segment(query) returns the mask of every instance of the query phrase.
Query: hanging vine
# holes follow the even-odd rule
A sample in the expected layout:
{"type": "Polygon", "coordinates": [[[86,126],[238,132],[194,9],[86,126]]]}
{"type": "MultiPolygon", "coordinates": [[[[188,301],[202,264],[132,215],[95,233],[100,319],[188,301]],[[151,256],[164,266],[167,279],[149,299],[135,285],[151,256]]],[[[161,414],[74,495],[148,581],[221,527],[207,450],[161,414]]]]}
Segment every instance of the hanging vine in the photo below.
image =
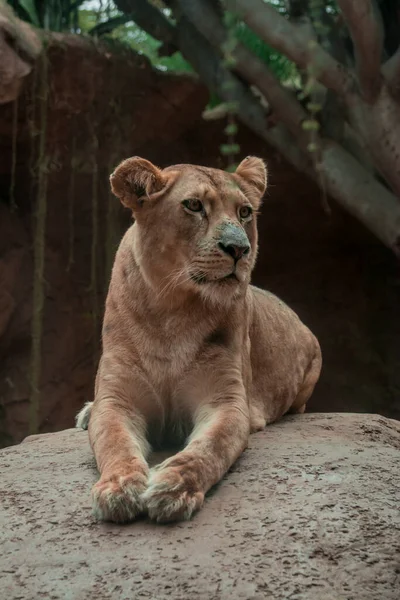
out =
{"type": "Polygon", "coordinates": [[[76,152],[76,127],[75,118],[74,116],[72,141],[71,146],[71,153],[69,179],[68,200],[68,256],[67,271],[70,271],[74,262],[74,253],[75,231],[75,181],[77,165],[76,152]]]}
{"type": "MultiPolygon", "coordinates": [[[[118,223],[117,218],[119,205],[111,191],[110,185],[108,185],[107,209],[106,224],[106,254],[105,258],[104,287],[105,292],[107,292],[111,273],[119,238],[119,232],[117,228],[118,223]]],[[[109,154],[107,166],[107,177],[113,172],[120,157],[121,148],[123,137],[123,125],[121,117],[121,105],[120,98],[113,98],[110,103],[110,113],[108,116],[108,120],[111,125],[110,137],[109,154]]],[[[116,89],[116,82],[114,83],[116,76],[114,68],[111,84],[111,89],[116,89]]]]}
{"type": "MultiPolygon", "coordinates": [[[[105,269],[105,281],[104,290],[107,291],[110,279],[112,268],[114,262],[119,236],[116,230],[118,209],[118,205],[115,198],[110,189],[108,192],[107,204],[106,229],[106,246],[105,269]]],[[[117,157],[115,152],[111,152],[107,168],[108,173],[112,173],[117,163],[117,157]]]]}
{"type": "Polygon", "coordinates": [[[92,296],[93,343],[93,362],[96,364],[98,352],[99,324],[98,288],[97,269],[98,233],[99,204],[98,195],[98,152],[99,144],[97,134],[97,123],[91,120],[90,115],[88,117],[88,125],[91,137],[92,171],[92,196],[91,200],[92,222],[91,256],[90,279],[90,288],[92,296]]]}
{"type": "MultiPolygon", "coordinates": [[[[235,157],[240,153],[240,147],[236,141],[236,135],[238,131],[238,127],[236,121],[236,117],[238,109],[237,102],[231,100],[225,104],[227,115],[227,123],[224,132],[227,137],[226,143],[220,146],[220,151],[227,159],[227,171],[234,171],[236,168],[235,157]]],[[[227,37],[223,46],[223,65],[231,70],[235,65],[234,51],[238,43],[235,31],[238,21],[237,16],[227,12],[224,16],[224,21],[227,32],[227,37]]],[[[231,82],[227,81],[223,85],[228,96],[230,95],[231,82]]]]}
{"type": "MultiPolygon", "coordinates": [[[[322,205],[325,212],[329,215],[331,214],[331,209],[328,202],[325,182],[321,170],[320,122],[319,118],[322,112],[323,107],[318,94],[319,85],[317,80],[319,74],[315,65],[311,60],[306,69],[306,82],[302,93],[300,96],[300,100],[309,99],[306,105],[309,114],[309,118],[303,121],[302,128],[309,133],[309,142],[306,149],[310,152],[314,168],[320,181],[320,185],[322,192],[322,205]]],[[[309,5],[309,11],[310,19],[317,36],[323,45],[329,30],[326,25],[322,22],[322,12],[324,8],[322,0],[310,0],[309,5]]],[[[308,44],[311,53],[319,46],[317,40],[310,40],[308,44]]]]}
{"type": "MultiPolygon", "coordinates": [[[[108,192],[107,203],[106,230],[106,246],[105,269],[104,278],[105,276],[105,281],[104,290],[107,291],[109,283],[119,236],[116,230],[118,205],[115,198],[110,188],[108,192]]],[[[110,153],[110,157],[108,162],[107,169],[108,173],[112,173],[117,163],[117,156],[115,151],[110,153]]]]}
{"type": "Polygon", "coordinates": [[[15,198],[16,171],[17,157],[17,145],[18,127],[18,123],[19,101],[17,96],[13,104],[12,134],[12,153],[11,174],[10,189],[9,193],[10,199],[10,206],[12,213],[17,209],[15,198]]]}
{"type": "Polygon", "coordinates": [[[39,112],[40,124],[38,170],[38,182],[36,204],[35,226],[33,240],[34,263],[33,276],[33,306],[31,330],[31,356],[29,374],[30,372],[30,391],[29,430],[30,434],[38,433],[39,423],[40,397],[40,382],[42,359],[42,337],[44,301],[45,297],[44,288],[45,244],[47,200],[48,166],[48,157],[46,153],[48,97],[48,59],[45,47],[39,60],[39,112]]]}
{"type": "Polygon", "coordinates": [[[35,199],[35,190],[37,182],[37,154],[38,156],[37,140],[39,133],[36,121],[37,121],[37,107],[38,85],[38,76],[40,71],[40,67],[34,69],[32,81],[32,85],[30,91],[30,97],[27,114],[27,123],[29,132],[30,140],[29,170],[30,182],[29,196],[30,206],[34,205],[35,199]]]}

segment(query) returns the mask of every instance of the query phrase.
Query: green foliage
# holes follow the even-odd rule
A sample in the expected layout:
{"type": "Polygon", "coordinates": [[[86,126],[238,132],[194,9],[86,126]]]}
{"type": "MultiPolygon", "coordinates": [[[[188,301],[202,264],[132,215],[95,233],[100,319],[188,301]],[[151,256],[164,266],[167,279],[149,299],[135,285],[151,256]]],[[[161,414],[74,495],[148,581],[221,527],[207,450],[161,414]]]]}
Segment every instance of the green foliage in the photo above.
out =
{"type": "Polygon", "coordinates": [[[208,109],[214,108],[220,104],[221,102],[220,98],[214,93],[212,92],[210,92],[208,105],[207,106],[208,109]]]}
{"type": "MultiPolygon", "coordinates": [[[[38,27],[45,28],[56,31],[75,31],[80,33],[87,34],[97,25],[121,14],[116,8],[112,0],[99,1],[97,10],[93,3],[82,0],[8,0],[20,18],[38,27]]],[[[179,51],[168,57],[159,56],[160,42],[145,32],[133,22],[129,22],[114,29],[108,36],[148,57],[155,67],[165,71],[192,72],[192,68],[179,51]]],[[[238,22],[228,11],[225,15],[225,22],[230,34],[229,38],[233,48],[237,41],[241,42],[252,52],[269,66],[279,79],[286,80],[296,75],[296,69],[290,61],[267,45],[242,22],[238,22]]],[[[280,0],[268,0],[280,11],[284,11],[284,3],[280,0]]],[[[229,61],[228,47],[224,50],[229,61]]],[[[164,9],[165,14],[169,13],[164,9]]]]}
{"type": "Polygon", "coordinates": [[[229,136],[233,136],[237,134],[238,130],[238,125],[237,127],[236,123],[231,123],[227,125],[224,130],[224,133],[229,136]]]}
{"type": "Polygon", "coordinates": [[[79,28],[82,33],[88,33],[91,29],[97,25],[98,21],[98,16],[97,12],[93,10],[89,10],[82,8],[78,13],[78,22],[79,28]]]}
{"type": "Polygon", "coordinates": [[[193,72],[191,65],[185,60],[180,52],[176,52],[171,56],[167,57],[159,56],[158,51],[162,44],[144,31],[134,23],[131,22],[117,28],[112,32],[111,37],[128,46],[139,53],[147,56],[153,65],[157,68],[164,71],[187,72],[193,72]]]}
{"type": "Polygon", "coordinates": [[[228,156],[234,155],[240,153],[240,147],[238,144],[234,143],[232,144],[222,144],[220,147],[221,154],[228,156]]]}
{"type": "Polygon", "coordinates": [[[79,7],[83,4],[84,0],[8,0],[8,4],[12,6],[18,16],[22,19],[37,27],[61,32],[75,29],[74,24],[76,23],[79,7]]]}
{"type": "MultiPolygon", "coordinates": [[[[162,45],[161,42],[154,38],[131,21],[117,27],[109,34],[105,38],[114,40],[144,55],[150,60],[154,67],[164,71],[185,72],[194,72],[190,65],[183,57],[180,52],[176,52],[171,56],[167,57],[159,56],[158,51],[162,45]]],[[[97,25],[121,14],[114,9],[100,12],[83,8],[79,12],[79,28],[81,32],[87,34],[97,25]]]]}
{"type": "Polygon", "coordinates": [[[36,7],[36,4],[34,0],[20,0],[18,4],[20,5],[21,9],[25,12],[28,17],[30,22],[34,25],[38,27],[40,27],[40,22],[36,7]]]}
{"type": "Polygon", "coordinates": [[[255,55],[255,56],[268,65],[272,72],[281,80],[287,80],[296,78],[297,70],[294,64],[284,56],[269,46],[250,29],[247,25],[240,21],[235,27],[234,32],[236,39],[255,55]]]}
{"type": "MultiPolygon", "coordinates": [[[[113,2],[99,2],[98,11],[92,8],[93,4],[80,0],[8,0],[8,3],[12,6],[19,17],[37,27],[49,29],[55,31],[74,31],[78,33],[87,34],[97,25],[121,14],[115,7],[113,2]]],[[[194,71],[179,52],[167,57],[160,57],[158,53],[161,43],[145,32],[133,22],[129,22],[114,29],[108,37],[121,43],[148,57],[152,64],[157,68],[164,71],[190,72],[194,71]]]]}

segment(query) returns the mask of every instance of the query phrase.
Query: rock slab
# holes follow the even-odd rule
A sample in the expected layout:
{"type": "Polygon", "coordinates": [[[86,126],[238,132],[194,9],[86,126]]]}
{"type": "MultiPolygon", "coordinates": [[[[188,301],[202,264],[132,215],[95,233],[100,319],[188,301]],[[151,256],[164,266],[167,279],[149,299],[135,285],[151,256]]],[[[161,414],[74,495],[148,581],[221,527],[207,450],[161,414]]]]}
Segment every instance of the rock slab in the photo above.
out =
{"type": "Polygon", "coordinates": [[[190,522],[161,526],[144,520],[124,526],[94,522],[90,510],[90,489],[97,476],[86,432],[73,430],[27,438],[23,443],[0,451],[0,598],[26,600],[44,598],[69,600],[154,598],[158,600],[279,599],[312,600],[399,600],[400,591],[400,422],[372,415],[338,414],[308,414],[288,417],[251,437],[249,448],[208,498],[202,511],[190,522]]]}

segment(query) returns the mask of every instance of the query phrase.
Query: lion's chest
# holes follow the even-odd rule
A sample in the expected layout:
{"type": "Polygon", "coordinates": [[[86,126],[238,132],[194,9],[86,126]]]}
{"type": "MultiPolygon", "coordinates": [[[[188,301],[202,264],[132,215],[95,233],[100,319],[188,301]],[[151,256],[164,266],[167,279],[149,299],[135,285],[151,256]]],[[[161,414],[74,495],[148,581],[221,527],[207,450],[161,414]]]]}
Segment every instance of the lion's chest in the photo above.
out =
{"type": "Polygon", "coordinates": [[[158,394],[164,397],[174,397],[176,391],[181,388],[183,383],[188,376],[196,367],[196,360],[201,352],[202,340],[198,336],[185,334],[180,332],[160,332],[158,336],[152,336],[151,340],[143,338],[141,357],[142,365],[152,386],[158,394]]]}

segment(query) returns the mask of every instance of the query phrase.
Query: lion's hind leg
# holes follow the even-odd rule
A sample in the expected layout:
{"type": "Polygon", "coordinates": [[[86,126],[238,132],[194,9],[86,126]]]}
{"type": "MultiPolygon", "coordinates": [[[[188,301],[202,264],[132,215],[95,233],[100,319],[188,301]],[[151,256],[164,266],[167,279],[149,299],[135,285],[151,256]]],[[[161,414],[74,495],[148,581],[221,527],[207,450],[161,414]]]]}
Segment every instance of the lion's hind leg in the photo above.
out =
{"type": "Polygon", "coordinates": [[[289,414],[303,414],[306,409],[306,404],[312,394],[316,384],[320,376],[322,364],[322,357],[320,347],[315,337],[315,352],[308,369],[306,372],[303,383],[295,400],[288,411],[289,414]]]}
{"type": "Polygon", "coordinates": [[[297,408],[294,403],[290,408],[288,412],[288,414],[301,414],[305,413],[306,409],[306,402],[299,407],[297,408]]]}

